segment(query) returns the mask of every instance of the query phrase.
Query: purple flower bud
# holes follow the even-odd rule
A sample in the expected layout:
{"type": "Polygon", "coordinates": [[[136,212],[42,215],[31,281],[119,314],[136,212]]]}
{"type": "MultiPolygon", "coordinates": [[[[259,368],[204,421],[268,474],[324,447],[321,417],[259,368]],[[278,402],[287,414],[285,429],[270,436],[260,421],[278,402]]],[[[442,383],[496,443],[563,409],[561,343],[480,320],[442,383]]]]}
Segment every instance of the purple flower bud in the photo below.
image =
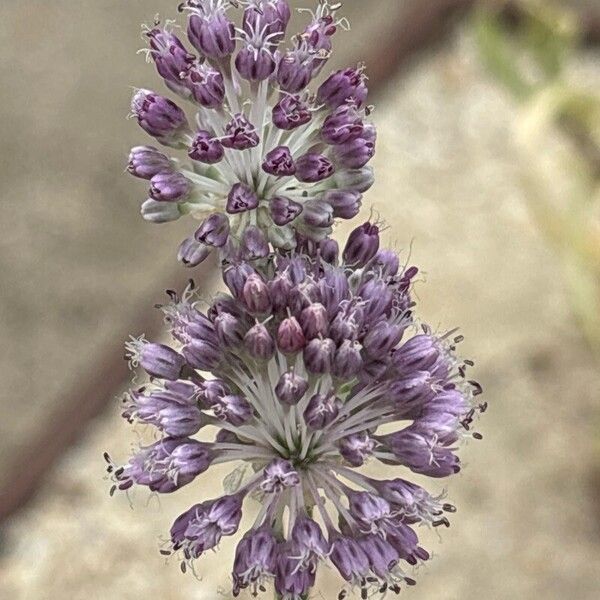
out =
{"type": "Polygon", "coordinates": [[[241,252],[244,260],[254,260],[267,257],[269,253],[269,244],[262,230],[255,226],[247,226],[242,234],[241,247],[241,252]]]}
{"type": "Polygon", "coordinates": [[[435,396],[435,392],[433,391],[431,374],[427,371],[415,371],[396,380],[391,383],[389,389],[389,399],[393,402],[398,414],[398,418],[414,418],[419,417],[425,404],[435,396]]]}
{"type": "Polygon", "coordinates": [[[209,255],[211,251],[210,247],[196,241],[194,237],[190,237],[185,239],[180,245],[178,253],[178,260],[188,267],[192,268],[197,266],[205,260],[209,255]]]}
{"type": "Polygon", "coordinates": [[[353,307],[339,312],[331,323],[330,327],[329,334],[336,342],[340,344],[346,339],[356,339],[361,331],[364,321],[364,316],[361,308],[353,307]]]}
{"type": "Polygon", "coordinates": [[[354,189],[362,193],[364,193],[370,189],[374,183],[374,177],[373,168],[370,166],[365,166],[359,169],[349,169],[337,170],[333,177],[336,186],[343,189],[354,189]]]}
{"type": "Polygon", "coordinates": [[[385,320],[377,323],[368,331],[363,341],[364,348],[371,357],[379,358],[389,353],[401,340],[403,331],[398,325],[392,324],[385,320]]]}
{"type": "Polygon", "coordinates": [[[200,399],[204,406],[210,408],[221,400],[225,396],[230,395],[231,392],[225,382],[219,379],[215,379],[202,382],[200,399]]]}
{"type": "Polygon", "coordinates": [[[291,222],[302,213],[303,208],[301,204],[283,196],[275,196],[269,200],[269,210],[274,223],[279,226],[284,226],[291,222]]]}
{"type": "Polygon", "coordinates": [[[225,245],[228,239],[230,227],[228,217],[222,213],[214,213],[202,222],[195,234],[195,238],[197,241],[210,246],[221,247],[225,245]]]}
{"type": "Polygon", "coordinates": [[[373,268],[379,270],[382,276],[391,277],[395,276],[398,272],[399,268],[399,258],[397,253],[389,249],[380,249],[374,258],[373,263],[373,268]]]}
{"type": "Polygon", "coordinates": [[[279,146],[267,153],[267,154],[262,165],[263,170],[267,173],[279,177],[295,175],[296,168],[288,146],[279,146]]]}
{"type": "Polygon", "coordinates": [[[331,205],[333,209],[333,215],[335,218],[350,219],[354,218],[359,212],[362,204],[362,194],[354,190],[334,190],[326,191],[321,197],[321,199],[331,205]]]}
{"type": "Polygon", "coordinates": [[[397,565],[400,558],[398,551],[387,541],[379,535],[371,534],[359,539],[358,543],[368,558],[371,570],[377,577],[384,581],[390,578],[390,574],[397,565]]]}
{"type": "Polygon", "coordinates": [[[151,146],[138,146],[131,149],[127,170],[133,175],[140,178],[149,180],[159,173],[169,171],[173,169],[170,159],[155,148],[151,146]]]}
{"type": "Polygon", "coordinates": [[[295,94],[305,89],[312,79],[313,73],[313,57],[308,49],[303,47],[299,47],[288,51],[284,54],[279,62],[277,73],[277,82],[282,90],[290,94],[295,94]]]}
{"type": "Polygon", "coordinates": [[[313,339],[307,344],[304,350],[304,360],[307,370],[314,374],[324,374],[331,370],[335,348],[335,343],[329,338],[313,339]]]}
{"type": "Polygon", "coordinates": [[[158,73],[168,82],[181,85],[181,80],[185,78],[188,71],[195,61],[195,57],[189,53],[187,51],[179,38],[169,31],[156,27],[145,34],[149,38],[150,54],[155,62],[158,73]]]}
{"type": "Polygon", "coordinates": [[[325,229],[330,227],[333,225],[334,217],[334,212],[332,206],[328,203],[321,200],[313,200],[305,203],[302,217],[305,223],[310,227],[321,229],[325,229]]]}
{"type": "Polygon", "coordinates": [[[217,139],[209,132],[204,130],[199,130],[195,136],[188,154],[193,159],[208,164],[214,164],[220,162],[224,156],[224,150],[221,142],[217,139]]]}
{"type": "Polygon", "coordinates": [[[197,558],[204,552],[217,546],[223,536],[230,536],[237,532],[242,516],[242,496],[238,495],[224,496],[216,500],[211,500],[193,506],[177,518],[171,529],[171,542],[175,551],[182,550],[185,556],[192,558],[197,558]]]}
{"type": "Polygon", "coordinates": [[[190,194],[192,187],[192,182],[176,170],[171,172],[160,172],[151,179],[150,195],[152,199],[163,202],[178,201],[182,201],[190,194]]]}
{"type": "Polygon", "coordinates": [[[377,225],[367,222],[352,231],[348,238],[343,254],[343,259],[345,264],[359,268],[365,266],[376,254],[379,248],[379,229],[377,225]]]}
{"type": "Polygon", "coordinates": [[[227,422],[236,427],[238,427],[249,421],[252,417],[253,413],[251,405],[242,397],[238,395],[225,395],[217,398],[215,402],[212,406],[215,416],[219,419],[227,422]]]}
{"type": "Polygon", "coordinates": [[[230,313],[226,312],[220,312],[214,319],[215,329],[220,343],[226,346],[234,347],[242,342],[243,338],[243,330],[239,319],[230,313]]]}
{"type": "Polygon", "coordinates": [[[319,88],[317,94],[317,102],[324,104],[333,109],[337,108],[351,100],[359,107],[363,105],[368,95],[368,90],[366,84],[366,77],[360,68],[356,69],[350,68],[334,72],[319,88]]]}
{"type": "Polygon", "coordinates": [[[334,155],[338,166],[350,169],[359,169],[365,166],[373,157],[375,153],[375,143],[360,137],[335,147],[334,155]]]}
{"type": "Polygon", "coordinates": [[[223,104],[225,97],[225,86],[221,72],[211,66],[207,63],[195,65],[189,72],[186,81],[187,86],[192,95],[192,97],[197,103],[206,108],[220,108],[223,104]]]}
{"type": "Polygon", "coordinates": [[[262,323],[258,323],[248,331],[244,339],[244,343],[246,348],[253,357],[264,360],[268,360],[273,356],[275,349],[275,344],[267,328],[262,323]]]}
{"type": "Polygon", "coordinates": [[[375,278],[367,281],[360,286],[358,293],[365,303],[365,310],[364,308],[365,320],[369,323],[373,323],[377,321],[384,315],[389,317],[393,304],[393,295],[391,290],[387,284],[380,279],[375,278]]]}
{"type": "Polygon", "coordinates": [[[392,518],[392,510],[388,502],[383,498],[378,495],[365,492],[357,492],[353,491],[348,494],[350,514],[355,517],[364,533],[380,533],[382,526],[392,518]]]}
{"type": "Polygon", "coordinates": [[[357,138],[362,134],[364,127],[361,115],[355,106],[351,104],[344,104],[335,109],[325,120],[321,132],[322,139],[328,144],[334,145],[343,144],[357,138]]]}
{"type": "Polygon", "coordinates": [[[399,374],[409,375],[417,371],[427,371],[434,365],[440,356],[440,352],[438,340],[435,337],[425,334],[415,336],[402,345],[393,355],[393,366],[399,374]]]}
{"type": "Polygon", "coordinates": [[[327,311],[323,305],[319,303],[312,303],[301,312],[299,321],[302,327],[304,335],[307,340],[321,336],[326,335],[328,328],[328,320],[327,311]]]}
{"type": "Polygon", "coordinates": [[[268,282],[268,286],[274,312],[281,312],[286,309],[289,295],[293,285],[289,277],[284,273],[279,273],[273,279],[268,282]]]}
{"type": "Polygon", "coordinates": [[[282,39],[291,17],[291,12],[289,4],[286,0],[255,0],[253,4],[248,5],[245,9],[242,22],[244,31],[249,35],[253,35],[256,32],[263,32],[268,37],[272,44],[279,43],[282,39]]]}
{"type": "Polygon", "coordinates": [[[460,463],[458,457],[453,454],[452,450],[441,443],[436,432],[424,429],[421,425],[415,423],[404,429],[386,437],[385,441],[400,462],[414,472],[432,477],[441,478],[460,472],[460,463]]]}
{"type": "Polygon", "coordinates": [[[333,375],[339,378],[350,379],[357,375],[360,371],[363,365],[363,359],[361,355],[362,346],[359,342],[350,340],[345,340],[337,350],[335,354],[332,369],[333,375]]]}
{"type": "Polygon", "coordinates": [[[146,395],[141,391],[132,391],[129,395],[129,401],[122,415],[130,421],[136,419],[155,426],[169,436],[178,438],[190,436],[198,432],[202,424],[202,414],[197,405],[196,398],[198,390],[195,385],[184,382],[178,382],[173,385],[166,384],[163,389],[157,389],[146,395]]]}
{"type": "Polygon", "coordinates": [[[233,596],[237,597],[240,591],[268,577],[274,577],[277,563],[277,541],[271,530],[265,526],[258,529],[247,532],[237,546],[235,556],[233,570],[233,596]]]}
{"type": "Polygon", "coordinates": [[[459,390],[454,387],[449,389],[444,389],[438,393],[424,406],[426,415],[437,413],[447,414],[456,417],[462,417],[467,414],[470,409],[470,405],[464,394],[459,390]]]}
{"type": "Polygon", "coordinates": [[[291,535],[291,540],[300,551],[304,564],[309,564],[314,558],[325,559],[329,553],[329,545],[324,537],[321,529],[315,521],[305,516],[301,516],[296,519],[291,535]]]}
{"type": "Polygon", "coordinates": [[[168,202],[159,202],[150,198],[143,202],[140,213],[141,212],[143,219],[152,223],[162,223],[174,221],[181,217],[178,203],[168,202]]]}
{"type": "Polygon", "coordinates": [[[258,206],[258,198],[253,190],[245,184],[241,183],[234,184],[229,193],[226,208],[227,212],[232,214],[242,213],[254,209],[258,206]]]}
{"type": "Polygon", "coordinates": [[[271,303],[268,288],[263,279],[257,274],[251,274],[247,279],[244,285],[242,295],[245,303],[249,311],[254,314],[263,314],[268,312],[271,308],[271,303]]]}
{"type": "Polygon", "coordinates": [[[282,402],[289,405],[295,405],[300,401],[308,389],[308,384],[307,380],[298,375],[294,371],[290,371],[283,374],[280,378],[275,388],[275,393],[278,399],[282,402]]]}
{"type": "Polygon", "coordinates": [[[274,107],[272,113],[272,118],[273,122],[277,128],[287,131],[292,130],[311,121],[312,115],[308,103],[303,100],[297,95],[284,94],[278,103],[274,107]]]}
{"type": "Polygon", "coordinates": [[[344,579],[353,585],[361,586],[369,573],[369,559],[356,540],[352,538],[340,536],[336,536],[331,545],[331,550],[330,559],[341,575],[344,579]]]}
{"type": "Polygon", "coordinates": [[[329,317],[332,318],[336,315],[344,313],[351,315],[351,312],[341,310],[340,306],[342,302],[350,297],[350,292],[348,280],[345,273],[340,269],[327,269],[318,284],[321,299],[324,306],[326,307],[329,317]]]}
{"type": "Polygon", "coordinates": [[[293,600],[299,600],[306,597],[315,583],[315,578],[316,570],[315,565],[303,566],[299,555],[300,549],[296,548],[294,544],[288,543],[280,544],[277,565],[277,571],[275,581],[275,589],[278,595],[282,598],[293,600]]]}
{"type": "Polygon", "coordinates": [[[397,522],[394,527],[388,526],[386,533],[386,541],[390,543],[398,553],[401,559],[405,560],[412,565],[417,565],[419,560],[425,561],[429,559],[430,555],[426,550],[418,546],[418,538],[413,529],[401,522],[397,522]]]}
{"type": "Polygon", "coordinates": [[[207,470],[214,458],[214,454],[209,445],[189,438],[178,439],[170,438],[165,438],[149,446],[141,448],[140,452],[131,458],[127,465],[115,471],[119,489],[124,490],[128,489],[134,484],[146,486],[153,492],[164,493],[171,493],[193,481],[195,477],[207,470]]]}
{"type": "Polygon", "coordinates": [[[189,365],[196,369],[204,371],[209,371],[217,367],[222,357],[222,354],[219,348],[210,342],[202,339],[193,339],[183,347],[182,352],[189,365]]]}
{"type": "Polygon", "coordinates": [[[134,94],[131,107],[133,113],[136,117],[140,126],[149,134],[165,145],[179,147],[182,142],[181,135],[189,130],[189,126],[185,114],[173,101],[147,90],[141,89],[134,94]]]}
{"type": "Polygon", "coordinates": [[[389,502],[393,505],[395,510],[401,511],[403,521],[407,522],[432,521],[442,513],[442,507],[439,502],[434,498],[423,488],[411,482],[401,479],[373,482],[380,494],[389,502]]]}
{"type": "Polygon", "coordinates": [[[280,350],[287,354],[291,354],[297,352],[303,348],[305,344],[305,338],[302,329],[300,325],[295,317],[289,317],[282,321],[278,329],[277,338],[277,343],[280,350]]]}
{"type": "Polygon", "coordinates": [[[339,253],[339,246],[336,240],[330,239],[325,239],[320,242],[319,247],[319,253],[322,259],[326,262],[334,266],[338,265],[339,253]]]}
{"type": "Polygon", "coordinates": [[[266,42],[262,39],[250,42],[238,52],[235,61],[236,68],[243,79],[254,82],[259,81],[263,81],[269,78],[275,70],[276,65],[272,50],[266,42]]]}
{"type": "Polygon", "coordinates": [[[303,415],[304,420],[306,424],[310,429],[315,430],[323,429],[332,423],[338,417],[342,404],[341,400],[332,393],[326,394],[318,393],[311,398],[303,415]]]}
{"type": "Polygon", "coordinates": [[[296,178],[300,181],[306,183],[315,183],[323,180],[333,175],[335,168],[332,162],[325,156],[318,153],[310,152],[300,157],[296,162],[296,178]]]}
{"type": "Polygon", "coordinates": [[[259,144],[259,138],[255,126],[247,120],[247,118],[241,113],[237,113],[225,127],[225,135],[221,140],[223,147],[239,150],[244,150],[255,147],[259,144]]]}
{"type": "Polygon", "coordinates": [[[313,60],[313,75],[318,75],[329,58],[332,50],[332,43],[331,38],[337,30],[337,26],[335,22],[332,14],[324,14],[323,16],[315,18],[306,28],[302,36],[311,52],[315,57],[313,60]]]}
{"type": "Polygon", "coordinates": [[[341,440],[339,444],[340,453],[347,462],[354,467],[358,467],[362,466],[367,458],[371,456],[375,447],[375,443],[370,437],[367,432],[362,432],[345,437],[341,440]]]}
{"type": "Polygon", "coordinates": [[[224,58],[232,54],[235,49],[235,24],[225,16],[225,9],[223,3],[215,4],[211,2],[209,7],[205,4],[188,3],[194,12],[189,18],[188,25],[188,37],[191,44],[206,57],[214,59],[224,58]]]}
{"type": "Polygon", "coordinates": [[[301,482],[298,474],[291,462],[283,459],[276,459],[264,468],[264,477],[260,487],[265,493],[278,493],[287,488],[296,486],[301,482]]]}
{"type": "Polygon", "coordinates": [[[143,343],[134,348],[134,342],[129,347],[131,350],[132,361],[137,361],[142,368],[152,377],[174,381],[180,378],[181,372],[185,364],[185,360],[183,356],[173,349],[163,344],[147,343],[143,343]]]}
{"type": "Polygon", "coordinates": [[[245,262],[231,265],[224,269],[223,276],[224,281],[234,297],[239,298],[242,296],[244,286],[249,276],[256,273],[256,272],[252,266],[245,262]]]}

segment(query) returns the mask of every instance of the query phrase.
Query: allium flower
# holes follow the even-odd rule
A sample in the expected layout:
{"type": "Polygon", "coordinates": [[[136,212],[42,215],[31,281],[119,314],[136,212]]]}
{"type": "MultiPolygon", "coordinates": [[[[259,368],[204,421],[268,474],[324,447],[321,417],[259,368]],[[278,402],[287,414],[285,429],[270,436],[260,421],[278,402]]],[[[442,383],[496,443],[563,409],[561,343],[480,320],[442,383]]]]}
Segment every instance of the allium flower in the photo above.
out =
{"type": "MultiPolygon", "coordinates": [[[[379,226],[368,222],[353,231],[339,259],[334,241],[323,244],[307,241],[292,252],[279,252],[225,266],[224,279],[232,293],[218,295],[203,313],[191,287],[162,308],[174,340],[172,347],[135,339],[127,345],[130,361],[146,370],[153,383],[126,396],[125,418],[156,427],[163,438],[140,450],[125,466],[108,465],[117,488],[124,490],[140,484],[158,493],[170,493],[190,483],[216,463],[241,463],[222,497],[200,501],[175,520],[167,553],[176,554],[185,566],[239,531],[243,510],[252,510],[251,495],[261,503],[253,525],[242,535],[233,560],[232,585],[234,597],[247,589],[257,596],[272,580],[278,599],[301,600],[311,591],[319,565],[330,562],[342,577],[340,599],[352,588],[360,589],[362,599],[414,584],[407,570],[430,556],[419,544],[415,525],[446,525],[455,508],[406,478],[412,473],[443,479],[461,469],[456,450],[463,439],[480,435],[469,431],[476,412],[485,408],[474,401],[481,388],[464,374],[472,362],[457,359],[454,346],[462,339],[451,332],[440,335],[415,320],[411,288],[418,269],[402,267],[394,251],[379,248],[379,226]],[[384,462],[390,478],[378,481],[359,472],[363,463],[384,462]],[[206,442],[193,438],[202,431],[206,442]]],[[[218,220],[204,231],[216,239],[226,229],[218,220]]]]}
{"type": "Polygon", "coordinates": [[[155,65],[167,88],[188,103],[188,115],[182,104],[151,90],[136,90],[131,104],[132,114],[146,132],[167,149],[159,150],[155,145],[139,146],[131,150],[128,169],[132,175],[149,181],[148,199],[142,204],[142,216],[150,222],[165,223],[189,213],[203,221],[198,230],[181,244],[178,257],[186,266],[197,266],[216,247],[223,258],[236,257],[246,228],[254,226],[259,237],[276,249],[294,250],[298,237],[319,241],[329,237],[334,218],[348,219],[357,215],[363,194],[373,183],[372,170],[367,164],[375,152],[375,128],[366,121],[370,109],[366,105],[368,91],[363,66],[333,72],[318,85],[313,80],[323,69],[331,53],[333,35],[346,21],[336,16],[340,4],[322,0],[302,33],[292,37],[287,48],[283,45],[291,10],[286,0],[186,0],[179,8],[188,15],[187,36],[191,48],[175,33],[171,21],[163,26],[158,22],[143,31],[148,41],[147,56],[155,65]],[[235,26],[232,6],[242,7],[240,26],[235,26]],[[179,156],[171,156],[169,149],[181,152],[179,156]]]}

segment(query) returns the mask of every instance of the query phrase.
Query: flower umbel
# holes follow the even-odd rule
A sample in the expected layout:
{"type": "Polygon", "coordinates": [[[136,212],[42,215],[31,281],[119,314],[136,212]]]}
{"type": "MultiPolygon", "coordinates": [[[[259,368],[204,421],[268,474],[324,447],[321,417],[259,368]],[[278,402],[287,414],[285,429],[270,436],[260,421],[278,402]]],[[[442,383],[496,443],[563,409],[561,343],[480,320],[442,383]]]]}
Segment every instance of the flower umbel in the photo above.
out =
{"type": "Polygon", "coordinates": [[[363,193],[373,184],[372,170],[366,165],[374,154],[376,129],[366,121],[370,109],[366,105],[368,91],[363,66],[336,71],[319,84],[309,89],[331,55],[333,34],[346,22],[336,16],[340,4],[321,0],[304,31],[293,37],[286,49],[283,45],[291,11],[286,0],[248,0],[240,3],[227,0],[187,0],[179,7],[188,16],[187,37],[192,50],[175,34],[172,21],[162,25],[158,22],[143,31],[148,43],[147,54],[168,88],[188,104],[189,114],[176,102],[156,92],[143,89],[135,91],[131,112],[145,132],[167,148],[163,151],[152,145],[135,147],[131,152],[128,169],[132,175],[149,181],[149,198],[141,205],[144,219],[161,224],[188,214],[204,220],[199,229],[182,243],[178,256],[186,266],[195,267],[215,248],[225,258],[237,255],[246,228],[254,226],[274,249],[295,249],[297,236],[317,241],[329,236],[334,217],[346,219],[357,215],[363,193]],[[224,221],[217,239],[205,235],[208,219],[224,221]],[[234,24],[232,7],[242,7],[241,27],[234,24]],[[170,156],[173,150],[180,152],[180,156],[170,156]]]}
{"type": "Polygon", "coordinates": [[[397,255],[379,247],[378,225],[365,223],[350,235],[339,262],[337,250],[325,261],[319,244],[308,242],[290,253],[277,253],[225,266],[224,277],[231,293],[218,295],[203,313],[191,287],[162,308],[174,340],[173,348],[140,340],[128,344],[131,361],[148,372],[153,385],[132,391],[126,399],[125,418],[155,426],[164,437],[139,452],[124,467],[108,466],[117,488],[125,490],[137,484],[160,493],[171,493],[188,484],[216,463],[246,463],[246,475],[221,498],[203,500],[184,513],[173,524],[168,552],[177,555],[185,566],[239,529],[244,506],[250,496],[260,500],[258,516],[237,547],[232,576],[234,597],[246,589],[257,595],[272,579],[279,599],[302,600],[312,588],[319,564],[331,561],[348,588],[357,587],[364,598],[414,584],[406,569],[430,557],[420,545],[414,525],[446,525],[453,507],[404,477],[411,473],[442,479],[461,470],[456,450],[463,439],[480,435],[470,431],[475,413],[486,406],[476,404],[479,386],[465,377],[471,362],[458,360],[454,350],[461,338],[452,332],[440,335],[415,320],[411,288],[418,269],[400,267],[397,255]],[[372,479],[360,472],[361,465],[378,460],[403,476],[385,480],[372,479]],[[197,441],[194,435],[211,431],[210,441],[197,441]]]}

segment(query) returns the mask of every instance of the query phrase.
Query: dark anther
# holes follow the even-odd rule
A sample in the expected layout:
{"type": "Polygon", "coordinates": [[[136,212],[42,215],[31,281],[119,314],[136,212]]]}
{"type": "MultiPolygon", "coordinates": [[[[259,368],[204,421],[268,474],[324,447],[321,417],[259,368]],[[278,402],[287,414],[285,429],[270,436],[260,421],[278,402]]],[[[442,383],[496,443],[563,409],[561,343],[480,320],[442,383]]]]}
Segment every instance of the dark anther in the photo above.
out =
{"type": "Polygon", "coordinates": [[[194,290],[196,287],[195,281],[194,280],[190,278],[188,281],[188,285],[190,290],[194,290]]]}
{"type": "Polygon", "coordinates": [[[181,572],[185,574],[187,570],[187,567],[185,562],[182,562],[180,565],[181,572]]]}
{"type": "Polygon", "coordinates": [[[444,517],[432,523],[433,527],[437,527],[441,526],[450,527],[450,523],[448,519],[444,517]]]}
{"type": "Polygon", "coordinates": [[[167,289],[166,292],[166,294],[170,297],[172,301],[177,302],[178,300],[178,296],[177,292],[173,290],[167,289]]]}
{"type": "Polygon", "coordinates": [[[347,596],[347,592],[346,590],[342,590],[339,594],[338,596],[338,600],[345,600],[345,599],[347,596]]]}
{"type": "Polygon", "coordinates": [[[469,379],[468,383],[474,388],[473,393],[474,397],[482,393],[483,391],[482,386],[477,382],[469,379]]]}
{"type": "Polygon", "coordinates": [[[373,577],[367,577],[366,580],[366,582],[371,583],[376,583],[378,582],[377,578],[373,577]]]}
{"type": "Polygon", "coordinates": [[[460,376],[460,377],[464,379],[466,374],[464,366],[462,366],[462,365],[458,367],[458,372],[460,376]]]}
{"type": "Polygon", "coordinates": [[[390,590],[397,595],[400,593],[401,589],[399,585],[398,584],[394,584],[394,585],[390,587],[390,590]]]}
{"type": "Polygon", "coordinates": [[[107,470],[108,473],[112,473],[113,469],[113,466],[111,465],[109,465],[106,470],[107,470]]]}
{"type": "Polygon", "coordinates": [[[464,336],[463,335],[459,335],[454,338],[454,342],[458,344],[464,340],[464,336]]]}
{"type": "Polygon", "coordinates": [[[404,578],[405,581],[407,585],[411,586],[415,586],[417,582],[414,579],[410,578],[404,578]]]}
{"type": "Polygon", "coordinates": [[[118,486],[114,485],[110,488],[109,492],[109,496],[112,497],[113,497],[117,487],[118,486]]]}
{"type": "Polygon", "coordinates": [[[483,439],[483,435],[482,434],[478,432],[475,432],[472,434],[474,439],[478,440],[482,440],[483,439]]]}
{"type": "Polygon", "coordinates": [[[161,555],[166,556],[170,556],[171,552],[168,550],[160,549],[159,551],[161,555]]]}
{"type": "Polygon", "coordinates": [[[455,506],[447,503],[442,506],[443,510],[450,513],[456,513],[457,510],[455,506]]]}
{"type": "Polygon", "coordinates": [[[185,2],[181,2],[177,7],[177,11],[181,13],[184,11],[185,6],[185,2]]]}
{"type": "Polygon", "coordinates": [[[481,404],[480,403],[479,408],[480,412],[482,413],[486,412],[486,411],[488,407],[488,402],[485,402],[481,404]]]}
{"type": "Polygon", "coordinates": [[[260,585],[259,588],[260,591],[264,593],[267,591],[265,586],[264,585],[260,585]]]}
{"type": "Polygon", "coordinates": [[[364,586],[361,590],[361,599],[363,600],[367,600],[368,596],[367,588],[364,588],[364,586]]]}
{"type": "Polygon", "coordinates": [[[380,595],[381,594],[385,593],[388,587],[388,584],[386,583],[385,582],[379,590],[380,595]]]}
{"type": "Polygon", "coordinates": [[[475,363],[471,360],[469,359],[465,359],[464,362],[467,365],[471,367],[473,367],[475,363]]]}
{"type": "Polygon", "coordinates": [[[108,463],[110,464],[112,462],[108,453],[109,452],[104,452],[103,455],[104,460],[108,463]]]}
{"type": "Polygon", "coordinates": [[[124,472],[124,468],[122,466],[115,471],[115,475],[116,477],[120,477],[123,473],[124,472]]]}

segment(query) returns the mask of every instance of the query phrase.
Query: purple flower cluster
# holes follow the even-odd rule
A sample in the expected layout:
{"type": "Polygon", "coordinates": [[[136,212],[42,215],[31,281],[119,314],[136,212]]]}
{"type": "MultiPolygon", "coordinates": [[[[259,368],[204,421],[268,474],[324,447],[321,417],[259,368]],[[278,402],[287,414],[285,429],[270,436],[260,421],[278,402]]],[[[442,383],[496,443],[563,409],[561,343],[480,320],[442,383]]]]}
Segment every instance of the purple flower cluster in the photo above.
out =
{"type": "MultiPolygon", "coordinates": [[[[475,401],[481,388],[465,376],[471,362],[457,359],[454,348],[461,338],[451,333],[440,335],[414,320],[411,290],[418,269],[401,266],[395,252],[380,247],[379,226],[368,222],[353,231],[341,253],[334,240],[303,240],[293,252],[270,252],[259,243],[244,244],[254,259],[230,261],[222,274],[230,293],[217,295],[203,313],[191,287],[162,308],[175,343],[171,346],[133,339],[128,345],[130,361],[147,372],[153,383],[130,392],[125,399],[124,418],[156,427],[162,438],[133,456],[125,466],[108,465],[116,489],[128,490],[133,484],[166,494],[187,485],[213,465],[232,462],[247,465],[222,497],[197,503],[175,520],[167,553],[178,555],[184,567],[238,531],[244,506],[257,498],[261,505],[253,525],[243,534],[236,550],[232,574],[233,596],[247,589],[256,596],[271,580],[280,600],[303,600],[311,590],[320,564],[330,561],[345,582],[340,598],[345,597],[347,589],[358,588],[364,598],[414,584],[406,570],[430,557],[417,538],[415,525],[447,525],[453,507],[406,478],[381,480],[368,477],[358,470],[369,460],[432,478],[445,478],[461,470],[456,448],[465,437],[480,437],[470,429],[476,412],[485,408],[475,401]],[[200,432],[205,442],[193,438],[200,432]]],[[[217,219],[207,232],[218,238],[222,226],[217,219]]]]}
{"type": "Polygon", "coordinates": [[[144,29],[149,45],[147,53],[169,90],[193,105],[196,114],[191,119],[175,101],[147,89],[136,90],[132,102],[132,113],[141,127],[160,144],[183,153],[180,157],[168,156],[153,145],[132,148],[128,168],[132,175],[149,181],[149,197],[142,205],[142,217],[156,224],[175,220],[187,213],[204,219],[198,230],[181,244],[178,257],[186,266],[196,266],[217,248],[223,258],[237,255],[240,241],[248,225],[259,229],[272,248],[293,250],[298,236],[320,242],[330,234],[334,218],[350,219],[358,214],[363,193],[373,184],[372,169],[367,165],[375,151],[376,131],[366,119],[368,114],[366,77],[361,66],[334,72],[312,91],[308,89],[331,55],[333,34],[345,22],[335,16],[339,5],[322,0],[304,31],[293,37],[289,48],[282,47],[291,13],[287,0],[250,0],[238,3],[227,0],[188,0],[179,7],[188,14],[187,37],[193,53],[175,33],[170,23],[144,29]],[[232,5],[243,5],[240,28],[230,18],[232,5]]]}

